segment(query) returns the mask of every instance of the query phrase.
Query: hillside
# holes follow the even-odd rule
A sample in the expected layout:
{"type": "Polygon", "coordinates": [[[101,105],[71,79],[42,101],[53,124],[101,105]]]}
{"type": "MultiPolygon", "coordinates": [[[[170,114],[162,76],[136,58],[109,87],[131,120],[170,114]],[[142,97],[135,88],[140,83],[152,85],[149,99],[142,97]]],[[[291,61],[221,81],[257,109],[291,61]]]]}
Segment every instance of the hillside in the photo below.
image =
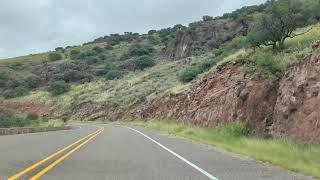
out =
{"type": "Polygon", "coordinates": [[[317,121],[320,117],[316,108],[318,88],[316,76],[319,72],[317,67],[318,48],[314,46],[320,38],[319,16],[316,12],[318,5],[313,1],[305,1],[300,10],[309,19],[303,19],[304,24],[300,23],[301,17],[297,17],[298,23],[284,42],[285,47],[281,46],[281,42],[264,39],[270,35],[259,29],[259,24],[273,6],[272,1],[258,6],[245,7],[220,17],[204,16],[201,21],[192,23],[187,27],[181,25],[159,30],[151,30],[146,34],[141,35],[136,33],[112,34],[78,46],[66,47],[58,47],[55,51],[14,58],[0,61],[0,107],[22,113],[35,112],[43,115],[78,120],[103,120],[167,118],[173,118],[183,122],[208,127],[235,121],[245,122],[249,126],[251,134],[262,136],[287,136],[310,142],[320,142],[318,128],[317,121]],[[291,99],[299,99],[294,106],[291,99]],[[308,75],[303,76],[304,72],[314,72],[308,75]],[[308,17],[306,12],[314,12],[308,17]],[[288,82],[287,77],[296,82],[288,82]],[[273,47],[265,44],[274,43],[273,47]],[[303,132],[308,128],[311,132],[303,132]],[[309,89],[308,85],[315,86],[309,89]]]}

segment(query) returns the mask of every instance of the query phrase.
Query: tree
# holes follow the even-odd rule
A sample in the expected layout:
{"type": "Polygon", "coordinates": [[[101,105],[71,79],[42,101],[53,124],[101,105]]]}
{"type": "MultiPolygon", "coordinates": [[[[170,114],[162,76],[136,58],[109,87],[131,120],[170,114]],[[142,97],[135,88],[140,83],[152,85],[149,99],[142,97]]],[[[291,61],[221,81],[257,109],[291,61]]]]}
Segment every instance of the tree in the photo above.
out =
{"type": "Polygon", "coordinates": [[[298,34],[294,34],[294,32],[297,28],[302,27],[306,24],[310,17],[306,11],[303,7],[303,5],[300,0],[283,0],[279,1],[273,0],[267,3],[271,4],[266,8],[264,17],[263,17],[258,26],[258,27],[251,37],[256,37],[251,41],[256,47],[256,44],[263,45],[272,45],[274,50],[278,49],[281,50],[285,49],[285,39],[290,38],[300,35],[304,33],[298,34]]]}
{"type": "Polygon", "coordinates": [[[213,20],[213,17],[211,16],[206,15],[202,17],[202,20],[205,22],[213,20]]]}
{"type": "Polygon", "coordinates": [[[156,33],[158,31],[154,30],[149,30],[148,33],[148,35],[151,35],[156,33]]]}
{"type": "Polygon", "coordinates": [[[50,53],[48,56],[48,60],[50,61],[54,61],[61,60],[62,59],[62,55],[59,53],[57,53],[53,52],[55,53],[50,53]]]}
{"type": "Polygon", "coordinates": [[[64,53],[64,48],[62,47],[59,47],[55,48],[55,51],[62,51],[60,52],[64,53]]]}

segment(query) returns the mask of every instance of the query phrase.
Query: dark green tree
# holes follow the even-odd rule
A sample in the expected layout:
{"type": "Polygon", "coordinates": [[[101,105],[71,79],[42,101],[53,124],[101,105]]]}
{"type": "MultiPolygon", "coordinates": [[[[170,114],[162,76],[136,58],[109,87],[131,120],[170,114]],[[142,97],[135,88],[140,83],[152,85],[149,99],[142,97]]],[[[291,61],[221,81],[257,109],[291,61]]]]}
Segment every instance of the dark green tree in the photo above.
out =
{"type": "Polygon", "coordinates": [[[307,13],[301,1],[299,0],[283,0],[279,1],[273,0],[268,2],[269,6],[265,10],[264,15],[261,20],[255,32],[250,36],[255,38],[251,40],[254,46],[261,45],[272,45],[274,50],[281,50],[285,49],[285,41],[287,38],[291,38],[300,35],[304,33],[296,34],[294,32],[297,28],[305,26],[310,18],[309,13],[307,13]]]}
{"type": "Polygon", "coordinates": [[[214,19],[212,16],[211,16],[206,15],[202,17],[202,20],[205,22],[210,21],[214,19]]]}

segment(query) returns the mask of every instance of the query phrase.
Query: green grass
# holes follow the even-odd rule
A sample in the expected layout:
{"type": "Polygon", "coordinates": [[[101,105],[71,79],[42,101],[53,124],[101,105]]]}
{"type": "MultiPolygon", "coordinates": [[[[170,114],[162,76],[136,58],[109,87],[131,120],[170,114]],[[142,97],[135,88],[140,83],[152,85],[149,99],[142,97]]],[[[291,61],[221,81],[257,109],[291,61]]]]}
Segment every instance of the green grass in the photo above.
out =
{"type": "Polygon", "coordinates": [[[289,170],[301,173],[318,178],[320,179],[320,145],[301,144],[285,139],[263,139],[251,137],[247,137],[245,134],[245,130],[239,123],[231,124],[214,128],[201,128],[180,124],[172,120],[154,120],[150,121],[133,121],[128,124],[141,126],[154,129],[163,132],[187,138],[198,142],[216,147],[222,148],[226,150],[248,156],[257,160],[273,164],[289,170]]]}

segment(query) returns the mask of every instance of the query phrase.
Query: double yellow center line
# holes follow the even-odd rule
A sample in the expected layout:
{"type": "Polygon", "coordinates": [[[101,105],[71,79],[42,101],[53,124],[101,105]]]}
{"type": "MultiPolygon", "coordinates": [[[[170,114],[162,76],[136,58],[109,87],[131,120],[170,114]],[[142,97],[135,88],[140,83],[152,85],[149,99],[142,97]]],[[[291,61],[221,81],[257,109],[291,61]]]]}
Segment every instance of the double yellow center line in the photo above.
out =
{"type": "Polygon", "coordinates": [[[56,157],[64,152],[68,152],[50,164],[35,175],[34,176],[30,178],[30,180],[34,180],[38,179],[53,168],[58,164],[90,141],[98,135],[105,129],[103,128],[99,128],[99,129],[92,133],[82,138],[77,141],[58,151],[41,160],[18,173],[8,178],[8,180],[15,180],[23,176],[52,159],[56,157]],[[69,151],[67,150],[72,149],[69,151]]]}

